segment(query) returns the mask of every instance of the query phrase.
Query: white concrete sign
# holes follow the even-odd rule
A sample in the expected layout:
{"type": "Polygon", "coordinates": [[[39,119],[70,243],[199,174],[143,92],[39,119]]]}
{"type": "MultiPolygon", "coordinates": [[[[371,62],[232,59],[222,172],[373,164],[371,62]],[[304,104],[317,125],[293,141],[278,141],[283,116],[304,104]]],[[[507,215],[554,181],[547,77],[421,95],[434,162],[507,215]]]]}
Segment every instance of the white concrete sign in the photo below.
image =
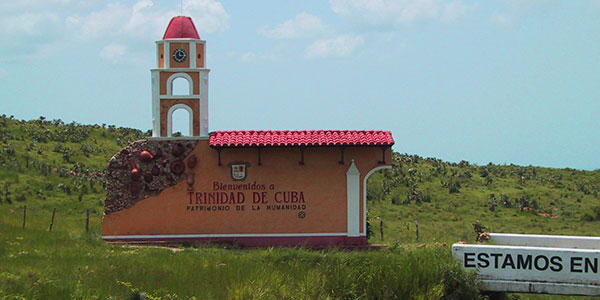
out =
{"type": "Polygon", "coordinates": [[[494,233],[489,233],[490,237],[493,242],[497,244],[504,245],[529,246],[541,247],[562,248],[591,249],[600,249],[600,237],[576,236],[539,235],[527,234],[516,234],[494,233]]]}
{"type": "MultiPolygon", "coordinates": [[[[554,237],[548,236],[546,240],[539,236],[528,239],[520,234],[517,239],[512,240],[508,237],[502,236],[501,242],[513,245],[482,245],[454,244],[452,248],[454,257],[459,260],[464,268],[475,271],[479,274],[487,290],[494,291],[543,293],[585,295],[600,295],[600,250],[594,249],[576,249],[576,240],[563,237],[557,238],[562,246],[573,244],[573,248],[561,248],[526,246],[512,246],[521,242],[536,245],[551,245],[554,237]]],[[[495,242],[494,234],[489,234],[495,242]]]]}

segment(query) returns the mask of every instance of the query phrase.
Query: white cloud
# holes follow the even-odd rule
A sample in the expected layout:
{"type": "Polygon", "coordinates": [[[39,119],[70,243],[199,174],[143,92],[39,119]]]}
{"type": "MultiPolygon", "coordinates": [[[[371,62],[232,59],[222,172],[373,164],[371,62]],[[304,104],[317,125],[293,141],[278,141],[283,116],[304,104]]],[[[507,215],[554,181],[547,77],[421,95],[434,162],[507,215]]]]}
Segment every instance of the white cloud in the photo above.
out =
{"type": "Polygon", "coordinates": [[[393,28],[403,24],[419,20],[426,20],[449,21],[455,20],[467,14],[473,7],[459,0],[330,0],[330,7],[334,13],[349,17],[356,21],[380,28],[393,28]]]}
{"type": "Polygon", "coordinates": [[[245,63],[261,61],[274,61],[279,59],[280,55],[275,52],[266,52],[262,53],[250,52],[246,52],[242,54],[241,54],[239,58],[240,61],[245,63]]]}
{"type": "MultiPolygon", "coordinates": [[[[179,15],[180,11],[171,9],[167,6],[159,6],[155,0],[138,0],[134,2],[117,1],[111,2],[96,0],[19,0],[0,5],[0,39],[11,41],[0,47],[0,60],[9,60],[40,54],[45,51],[59,47],[73,47],[75,43],[84,41],[89,44],[93,41],[101,42],[103,46],[107,44],[127,44],[132,48],[139,48],[161,38],[171,17],[179,15]]],[[[192,17],[200,34],[207,33],[222,32],[228,28],[229,14],[218,0],[185,0],[183,13],[192,17]]]]}
{"type": "Polygon", "coordinates": [[[307,58],[341,57],[345,57],[351,55],[355,50],[359,46],[364,43],[364,39],[362,36],[348,35],[342,35],[337,37],[329,39],[324,39],[318,40],[313,43],[306,49],[305,53],[307,58]]]}
{"type": "Polygon", "coordinates": [[[67,7],[67,6],[72,9],[74,5],[81,5],[81,2],[91,2],[88,0],[47,0],[21,0],[17,1],[3,1],[2,6],[2,11],[11,12],[21,12],[25,11],[32,12],[45,12],[53,10],[60,9],[67,7]]]}
{"type": "MultiPolygon", "coordinates": [[[[66,22],[75,25],[80,25],[81,36],[85,39],[95,39],[109,37],[144,38],[149,36],[157,39],[162,35],[171,17],[179,15],[179,11],[165,10],[155,7],[154,2],[150,0],[139,0],[130,7],[119,3],[108,3],[103,9],[91,13],[84,17],[70,16],[66,22]]],[[[207,33],[222,32],[228,28],[229,15],[220,2],[213,0],[186,0],[184,4],[184,13],[191,16],[200,34],[207,33]]]]}
{"type": "Polygon", "coordinates": [[[450,2],[445,4],[441,14],[440,19],[444,21],[453,21],[467,15],[474,7],[466,5],[461,2],[456,1],[454,2],[450,2]]]}
{"type": "Polygon", "coordinates": [[[244,53],[240,56],[240,60],[244,62],[248,62],[249,61],[255,60],[257,56],[255,53],[251,52],[247,52],[245,53],[244,53]]]}
{"type": "Polygon", "coordinates": [[[494,12],[490,15],[489,20],[492,23],[505,26],[511,25],[518,22],[525,16],[533,11],[542,10],[555,6],[556,6],[556,1],[550,0],[501,0],[502,8],[494,12]]]}
{"type": "Polygon", "coordinates": [[[228,22],[229,20],[229,15],[222,4],[218,1],[214,0],[187,0],[182,3],[184,3],[183,10],[184,14],[189,14],[194,20],[196,27],[200,34],[206,33],[224,32],[229,26],[228,22]]]}
{"type": "Polygon", "coordinates": [[[518,11],[527,11],[540,8],[551,5],[556,5],[556,0],[502,0],[501,2],[506,6],[511,9],[518,11]]]}
{"type": "Polygon", "coordinates": [[[493,23],[501,25],[510,25],[512,21],[511,17],[505,14],[504,14],[496,12],[495,13],[494,12],[490,18],[490,21],[493,23]]]}
{"type": "Polygon", "coordinates": [[[295,18],[286,21],[271,28],[267,27],[259,29],[258,32],[266,37],[278,39],[288,39],[314,36],[314,35],[330,31],[330,27],[322,22],[322,21],[319,17],[303,12],[298,14],[295,18]]]}
{"type": "Polygon", "coordinates": [[[112,44],[104,47],[99,54],[102,59],[108,62],[113,63],[118,63],[124,55],[127,49],[127,47],[122,45],[112,44]]]}
{"type": "Polygon", "coordinates": [[[41,49],[50,46],[60,37],[62,25],[60,17],[53,13],[49,12],[35,12],[11,15],[10,14],[0,15],[0,39],[4,41],[0,47],[0,61],[17,59],[26,57],[32,53],[38,52],[41,49]]]}
{"type": "Polygon", "coordinates": [[[55,27],[60,23],[58,15],[51,13],[24,13],[24,14],[4,16],[0,19],[0,35],[2,38],[31,37],[43,37],[48,31],[49,27],[55,27]]]}
{"type": "Polygon", "coordinates": [[[66,19],[72,24],[79,25],[79,37],[85,39],[94,39],[108,35],[113,35],[120,34],[125,24],[122,24],[130,20],[130,9],[119,3],[109,3],[104,9],[92,12],[87,17],[70,16],[66,19]]]}

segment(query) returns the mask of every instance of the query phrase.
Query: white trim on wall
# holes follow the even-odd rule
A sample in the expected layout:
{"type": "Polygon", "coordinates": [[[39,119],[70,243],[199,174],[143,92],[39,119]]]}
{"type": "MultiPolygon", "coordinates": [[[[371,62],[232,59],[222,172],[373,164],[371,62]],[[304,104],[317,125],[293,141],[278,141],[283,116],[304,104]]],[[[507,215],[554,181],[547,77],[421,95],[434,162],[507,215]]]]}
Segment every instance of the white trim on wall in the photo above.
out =
{"type": "Polygon", "coordinates": [[[360,236],[360,173],[353,160],[352,160],[349,168],[346,173],[347,177],[347,226],[348,236],[355,237],[360,236]]]}
{"type": "Polygon", "coordinates": [[[189,95],[194,95],[193,91],[194,83],[193,79],[192,78],[189,74],[181,72],[173,74],[167,79],[166,86],[167,95],[172,96],[173,96],[172,91],[173,87],[172,85],[174,80],[178,78],[183,78],[187,80],[188,81],[189,95]]]}
{"type": "Polygon", "coordinates": [[[161,100],[180,99],[187,99],[196,100],[200,100],[200,96],[198,95],[162,95],[159,97],[161,100]]]}
{"type": "Polygon", "coordinates": [[[204,136],[208,137],[209,129],[209,122],[208,99],[208,86],[209,70],[203,70],[199,72],[199,85],[200,99],[199,103],[200,109],[200,136],[204,136]]]}
{"type": "Polygon", "coordinates": [[[197,68],[197,63],[196,51],[197,53],[196,43],[194,42],[190,42],[189,45],[190,55],[189,60],[190,68],[197,68]]]}
{"type": "Polygon", "coordinates": [[[185,109],[189,114],[189,134],[190,136],[194,136],[193,127],[194,117],[193,110],[188,106],[184,104],[175,104],[169,108],[167,115],[167,137],[172,137],[172,115],[175,110],[180,109],[185,109]]]}
{"type": "Polygon", "coordinates": [[[181,38],[177,39],[167,39],[155,41],[155,43],[173,42],[188,42],[192,41],[197,42],[205,42],[205,40],[196,39],[190,38],[181,38]]]}
{"type": "Polygon", "coordinates": [[[153,235],[114,235],[102,236],[103,239],[148,239],[171,238],[199,238],[222,237],[299,237],[322,236],[346,236],[348,233],[261,233],[257,234],[195,234],[153,235]]]}
{"type": "Polygon", "coordinates": [[[366,225],[367,217],[367,181],[368,179],[374,172],[385,169],[390,169],[393,167],[389,165],[384,165],[386,166],[380,166],[376,167],[368,172],[365,176],[363,180],[363,217],[363,232],[361,232],[361,235],[366,236],[366,229],[367,223],[366,225]]]}
{"type": "Polygon", "coordinates": [[[154,140],[170,141],[173,140],[208,140],[209,138],[210,137],[191,136],[184,136],[180,137],[150,137],[147,139],[154,140]]]}
{"type": "Polygon", "coordinates": [[[165,72],[191,72],[206,71],[210,71],[210,69],[204,68],[197,68],[193,69],[189,68],[154,68],[150,71],[159,70],[165,72]]]}

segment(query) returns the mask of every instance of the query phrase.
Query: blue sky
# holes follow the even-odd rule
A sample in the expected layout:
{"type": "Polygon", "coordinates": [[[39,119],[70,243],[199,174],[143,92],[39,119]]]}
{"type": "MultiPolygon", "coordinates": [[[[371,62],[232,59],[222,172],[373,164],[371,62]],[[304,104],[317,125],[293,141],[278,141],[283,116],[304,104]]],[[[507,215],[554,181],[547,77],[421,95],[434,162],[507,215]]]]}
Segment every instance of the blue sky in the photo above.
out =
{"type": "MultiPolygon", "coordinates": [[[[244,1],[183,0],[183,13],[193,17],[201,37],[207,41],[207,65],[211,69],[209,88],[210,130],[255,129],[382,129],[391,131],[396,141],[395,151],[456,161],[467,160],[478,164],[499,163],[592,169],[600,167],[600,0],[559,1],[527,0],[472,1],[462,0],[410,0],[244,1]]],[[[43,116],[84,123],[113,124],[146,130],[151,128],[150,68],[155,67],[155,40],[160,39],[170,18],[181,13],[180,1],[22,0],[1,2],[0,11],[0,112],[23,120],[43,116]]]]}

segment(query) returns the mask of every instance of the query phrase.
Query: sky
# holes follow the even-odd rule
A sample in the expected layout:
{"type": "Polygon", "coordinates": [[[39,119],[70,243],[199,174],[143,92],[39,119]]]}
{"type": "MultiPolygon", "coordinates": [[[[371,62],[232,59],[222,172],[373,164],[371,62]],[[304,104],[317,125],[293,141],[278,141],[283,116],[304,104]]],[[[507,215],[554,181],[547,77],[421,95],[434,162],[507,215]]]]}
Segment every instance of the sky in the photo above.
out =
{"type": "Polygon", "coordinates": [[[201,37],[207,44],[207,66],[211,69],[209,80],[209,130],[381,129],[391,131],[395,140],[394,151],[456,162],[464,160],[481,165],[488,163],[530,165],[594,170],[600,168],[600,0],[557,1],[543,0],[508,0],[486,1],[450,0],[394,0],[266,1],[200,0],[168,1],[149,0],[119,1],[93,0],[21,0],[0,2],[0,112],[22,120],[42,117],[86,124],[110,124],[147,130],[152,127],[150,69],[156,67],[155,41],[161,39],[170,18],[182,13],[192,17],[201,37]]]}

